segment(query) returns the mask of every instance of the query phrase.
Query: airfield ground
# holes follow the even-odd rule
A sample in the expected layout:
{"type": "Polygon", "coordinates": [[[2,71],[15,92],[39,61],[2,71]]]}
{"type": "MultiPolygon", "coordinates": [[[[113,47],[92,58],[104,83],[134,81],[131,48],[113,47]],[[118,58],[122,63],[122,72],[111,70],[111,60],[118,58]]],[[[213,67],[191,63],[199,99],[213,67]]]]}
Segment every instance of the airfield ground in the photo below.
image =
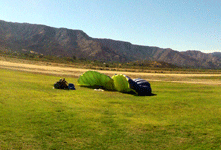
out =
{"type": "MultiPolygon", "coordinates": [[[[151,73],[137,72],[133,72],[102,70],[96,70],[107,75],[111,76],[115,74],[124,74],[132,78],[141,78],[145,79],[149,81],[157,81],[172,82],[185,83],[202,84],[217,85],[221,85],[221,74],[219,73],[192,73],[194,74],[187,73],[189,74],[183,73],[151,73]]],[[[63,64],[50,63],[42,62],[34,62],[22,60],[13,60],[13,61],[1,58],[0,61],[0,68],[16,70],[35,73],[46,74],[56,75],[57,76],[64,77],[68,76],[73,77],[77,77],[89,69],[83,69],[72,66],[70,66],[63,64]]]]}

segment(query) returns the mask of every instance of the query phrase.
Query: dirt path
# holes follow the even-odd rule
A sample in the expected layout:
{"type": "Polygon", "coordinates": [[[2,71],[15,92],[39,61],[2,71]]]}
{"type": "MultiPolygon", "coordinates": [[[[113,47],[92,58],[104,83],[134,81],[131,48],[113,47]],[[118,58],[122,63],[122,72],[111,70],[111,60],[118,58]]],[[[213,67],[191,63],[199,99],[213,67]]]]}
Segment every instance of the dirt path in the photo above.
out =
{"type": "MultiPolygon", "coordinates": [[[[129,72],[113,71],[99,70],[99,72],[104,73],[110,76],[114,75],[115,74],[124,74],[129,76],[132,78],[143,78],[148,80],[149,81],[163,81],[172,82],[185,83],[204,84],[221,85],[221,74],[173,74],[153,73],[145,73],[129,72]]],[[[44,64],[40,65],[41,64],[31,64],[15,62],[11,62],[3,60],[0,60],[0,68],[16,70],[29,72],[45,74],[50,74],[60,76],[70,76],[77,77],[86,71],[88,71],[88,69],[73,68],[69,67],[55,66],[52,65],[48,66],[44,64]]]]}

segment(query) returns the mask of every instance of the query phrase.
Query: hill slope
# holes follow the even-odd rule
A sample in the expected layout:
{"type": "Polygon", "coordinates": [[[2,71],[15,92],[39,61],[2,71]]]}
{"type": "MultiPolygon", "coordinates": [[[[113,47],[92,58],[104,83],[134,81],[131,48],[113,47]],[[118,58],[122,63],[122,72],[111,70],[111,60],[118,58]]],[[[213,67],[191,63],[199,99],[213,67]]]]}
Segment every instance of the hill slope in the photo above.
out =
{"type": "Polygon", "coordinates": [[[101,39],[89,37],[87,34],[80,30],[72,30],[64,28],[56,28],[50,27],[43,25],[39,25],[24,23],[14,23],[2,21],[0,19],[0,48],[5,48],[10,49],[16,51],[34,51],[46,55],[67,56],[71,57],[74,56],[80,58],[85,58],[94,60],[113,61],[123,62],[141,60],[148,60],[161,61],[169,63],[180,66],[203,68],[221,68],[221,60],[220,55],[207,54],[197,51],[178,52],[171,49],[165,49],[157,47],[134,45],[128,42],[119,41],[108,39],[101,39]]]}

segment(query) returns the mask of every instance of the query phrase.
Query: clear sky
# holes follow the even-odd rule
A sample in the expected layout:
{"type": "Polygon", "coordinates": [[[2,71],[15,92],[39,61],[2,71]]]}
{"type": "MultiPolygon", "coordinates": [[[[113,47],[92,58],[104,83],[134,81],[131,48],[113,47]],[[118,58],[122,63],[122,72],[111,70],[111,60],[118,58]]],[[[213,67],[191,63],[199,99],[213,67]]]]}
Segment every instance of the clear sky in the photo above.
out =
{"type": "Polygon", "coordinates": [[[163,48],[169,48],[180,51],[191,50],[199,50],[207,53],[216,51],[221,53],[221,0],[0,0],[0,20],[23,23],[23,22],[37,24],[42,24],[58,28],[63,27],[71,29],[78,29],[82,30],[90,36],[96,38],[105,38],[124,41],[127,41],[133,44],[149,46],[155,46],[163,48]]]}

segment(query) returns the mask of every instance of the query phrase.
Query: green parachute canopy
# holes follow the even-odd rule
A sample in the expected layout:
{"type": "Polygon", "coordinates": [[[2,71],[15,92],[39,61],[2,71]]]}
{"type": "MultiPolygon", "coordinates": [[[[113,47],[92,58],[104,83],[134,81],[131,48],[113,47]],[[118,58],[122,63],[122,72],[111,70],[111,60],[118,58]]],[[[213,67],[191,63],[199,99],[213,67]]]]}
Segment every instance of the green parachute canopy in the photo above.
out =
{"type": "Polygon", "coordinates": [[[138,94],[136,95],[145,96],[150,95],[152,94],[152,90],[149,82],[143,79],[138,78],[136,79],[131,79],[130,77],[121,74],[112,76],[112,78],[104,74],[100,73],[96,71],[87,71],[80,76],[78,80],[78,84],[81,86],[84,86],[96,88],[103,88],[107,90],[114,90],[125,93],[129,93],[132,92],[138,94]]]}
{"type": "Polygon", "coordinates": [[[78,80],[78,84],[81,86],[85,86],[99,88],[103,88],[109,90],[114,90],[114,86],[113,79],[106,75],[98,72],[96,71],[88,71],[86,72],[80,76],[78,80]]]}
{"type": "Polygon", "coordinates": [[[129,84],[127,76],[120,74],[121,75],[116,75],[112,76],[112,78],[114,82],[114,86],[117,91],[126,93],[133,92],[131,91],[135,92],[134,90],[130,88],[130,84],[129,84]]]}

